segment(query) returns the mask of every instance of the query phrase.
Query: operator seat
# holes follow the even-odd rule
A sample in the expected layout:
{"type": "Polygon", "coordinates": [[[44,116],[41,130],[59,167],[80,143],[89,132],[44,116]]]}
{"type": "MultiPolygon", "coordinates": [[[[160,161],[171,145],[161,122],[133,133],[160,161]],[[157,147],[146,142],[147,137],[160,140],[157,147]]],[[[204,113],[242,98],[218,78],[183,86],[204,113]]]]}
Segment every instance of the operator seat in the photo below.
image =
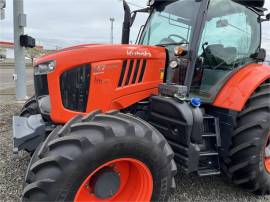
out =
{"type": "Polygon", "coordinates": [[[200,90],[205,92],[209,92],[210,89],[214,86],[223,78],[227,71],[231,71],[233,67],[233,63],[237,57],[237,49],[234,47],[228,47],[224,48],[224,46],[220,44],[216,44],[212,45],[209,45],[205,50],[205,51],[202,56],[204,57],[204,62],[203,75],[202,77],[200,90]]]}
{"type": "Polygon", "coordinates": [[[237,49],[234,47],[227,47],[226,49],[225,47],[223,54],[224,54],[223,56],[225,57],[223,57],[227,64],[232,64],[235,60],[237,57],[237,49]]]}
{"type": "Polygon", "coordinates": [[[223,63],[224,63],[224,65],[228,64],[228,65],[232,63],[235,59],[237,56],[237,50],[235,47],[231,47],[223,48],[225,47],[221,44],[213,44],[208,46],[207,46],[203,54],[202,55],[204,58],[204,65],[207,66],[214,68],[215,67],[223,63]]]}

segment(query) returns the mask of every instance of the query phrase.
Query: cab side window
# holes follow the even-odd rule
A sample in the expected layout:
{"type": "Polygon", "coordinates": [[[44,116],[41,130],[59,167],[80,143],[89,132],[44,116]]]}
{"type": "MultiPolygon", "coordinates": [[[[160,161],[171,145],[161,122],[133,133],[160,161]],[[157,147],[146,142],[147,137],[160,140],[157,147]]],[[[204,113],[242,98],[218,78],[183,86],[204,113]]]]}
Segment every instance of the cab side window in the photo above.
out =
{"type": "Polygon", "coordinates": [[[219,90],[227,77],[236,69],[244,66],[249,63],[253,62],[252,56],[259,50],[260,46],[261,25],[258,21],[259,17],[256,13],[242,5],[241,5],[230,0],[216,0],[210,2],[207,20],[202,35],[198,53],[198,61],[195,69],[193,81],[191,88],[191,92],[193,95],[201,97],[211,101],[219,90]]]}
{"type": "Polygon", "coordinates": [[[234,14],[211,19],[207,22],[203,33],[199,53],[205,60],[205,66],[211,66],[211,68],[216,68],[220,66],[230,66],[230,68],[234,68],[236,64],[233,63],[242,59],[249,58],[258,48],[256,40],[255,43],[251,40],[252,36],[252,28],[246,13],[242,12],[234,14]]]}

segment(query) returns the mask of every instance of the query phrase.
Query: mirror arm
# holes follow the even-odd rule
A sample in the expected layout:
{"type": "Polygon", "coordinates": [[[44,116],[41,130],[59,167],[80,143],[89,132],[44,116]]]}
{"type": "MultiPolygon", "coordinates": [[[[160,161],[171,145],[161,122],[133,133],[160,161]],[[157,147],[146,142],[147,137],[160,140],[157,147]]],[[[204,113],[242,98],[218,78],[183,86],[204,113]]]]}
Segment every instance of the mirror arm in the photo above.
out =
{"type": "Polygon", "coordinates": [[[270,13],[268,13],[265,18],[260,18],[261,22],[270,21],[270,13]]]}
{"type": "Polygon", "coordinates": [[[138,12],[145,13],[149,12],[150,11],[150,7],[147,7],[145,8],[133,11],[131,13],[132,16],[131,17],[130,28],[132,26],[135,20],[136,16],[138,12]]]}
{"type": "Polygon", "coordinates": [[[133,24],[137,15],[137,12],[133,11],[131,14],[130,28],[131,27],[132,27],[133,24]]]}

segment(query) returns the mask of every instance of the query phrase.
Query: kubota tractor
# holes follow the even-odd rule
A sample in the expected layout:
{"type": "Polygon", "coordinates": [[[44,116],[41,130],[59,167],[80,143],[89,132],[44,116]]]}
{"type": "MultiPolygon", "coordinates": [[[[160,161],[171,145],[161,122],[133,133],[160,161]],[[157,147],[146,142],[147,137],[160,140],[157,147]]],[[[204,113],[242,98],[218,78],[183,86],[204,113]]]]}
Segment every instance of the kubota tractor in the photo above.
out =
{"type": "Polygon", "coordinates": [[[261,22],[270,20],[270,14],[264,16],[264,0],[170,0],[150,0],[147,8],[132,12],[124,1],[125,17],[123,28],[122,45],[82,45],[65,49],[43,57],[37,60],[34,69],[35,96],[26,103],[19,117],[14,117],[14,151],[25,150],[33,155],[26,174],[24,190],[22,196],[22,201],[122,201],[167,201],[171,190],[175,187],[174,177],[178,168],[187,173],[196,173],[200,176],[216,175],[225,172],[233,183],[257,194],[270,194],[270,67],[263,64],[267,52],[261,48],[261,22]],[[150,16],[139,35],[137,45],[128,45],[130,28],[138,12],[148,12],[150,16]]]}

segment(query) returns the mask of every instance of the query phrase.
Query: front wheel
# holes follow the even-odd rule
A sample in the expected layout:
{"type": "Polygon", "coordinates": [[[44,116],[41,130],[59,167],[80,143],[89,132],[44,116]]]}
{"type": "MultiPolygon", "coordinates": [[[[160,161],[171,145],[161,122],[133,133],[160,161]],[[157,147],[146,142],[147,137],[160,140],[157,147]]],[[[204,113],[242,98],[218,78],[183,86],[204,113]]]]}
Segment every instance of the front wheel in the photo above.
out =
{"type": "Polygon", "coordinates": [[[38,104],[37,100],[35,96],[33,96],[27,100],[22,108],[19,116],[24,117],[31,117],[29,116],[34,115],[39,114],[38,105],[38,104]]]}
{"type": "Polygon", "coordinates": [[[26,177],[26,184],[22,198],[23,201],[73,201],[77,202],[84,201],[94,202],[103,201],[130,201],[134,202],[149,201],[167,201],[171,190],[175,186],[174,179],[176,172],[176,167],[173,157],[173,152],[163,136],[155,129],[143,121],[132,116],[123,114],[116,112],[105,114],[95,112],[85,117],[76,117],[70,121],[63,127],[51,133],[40,149],[37,153],[38,158],[32,161],[26,177]]]}

